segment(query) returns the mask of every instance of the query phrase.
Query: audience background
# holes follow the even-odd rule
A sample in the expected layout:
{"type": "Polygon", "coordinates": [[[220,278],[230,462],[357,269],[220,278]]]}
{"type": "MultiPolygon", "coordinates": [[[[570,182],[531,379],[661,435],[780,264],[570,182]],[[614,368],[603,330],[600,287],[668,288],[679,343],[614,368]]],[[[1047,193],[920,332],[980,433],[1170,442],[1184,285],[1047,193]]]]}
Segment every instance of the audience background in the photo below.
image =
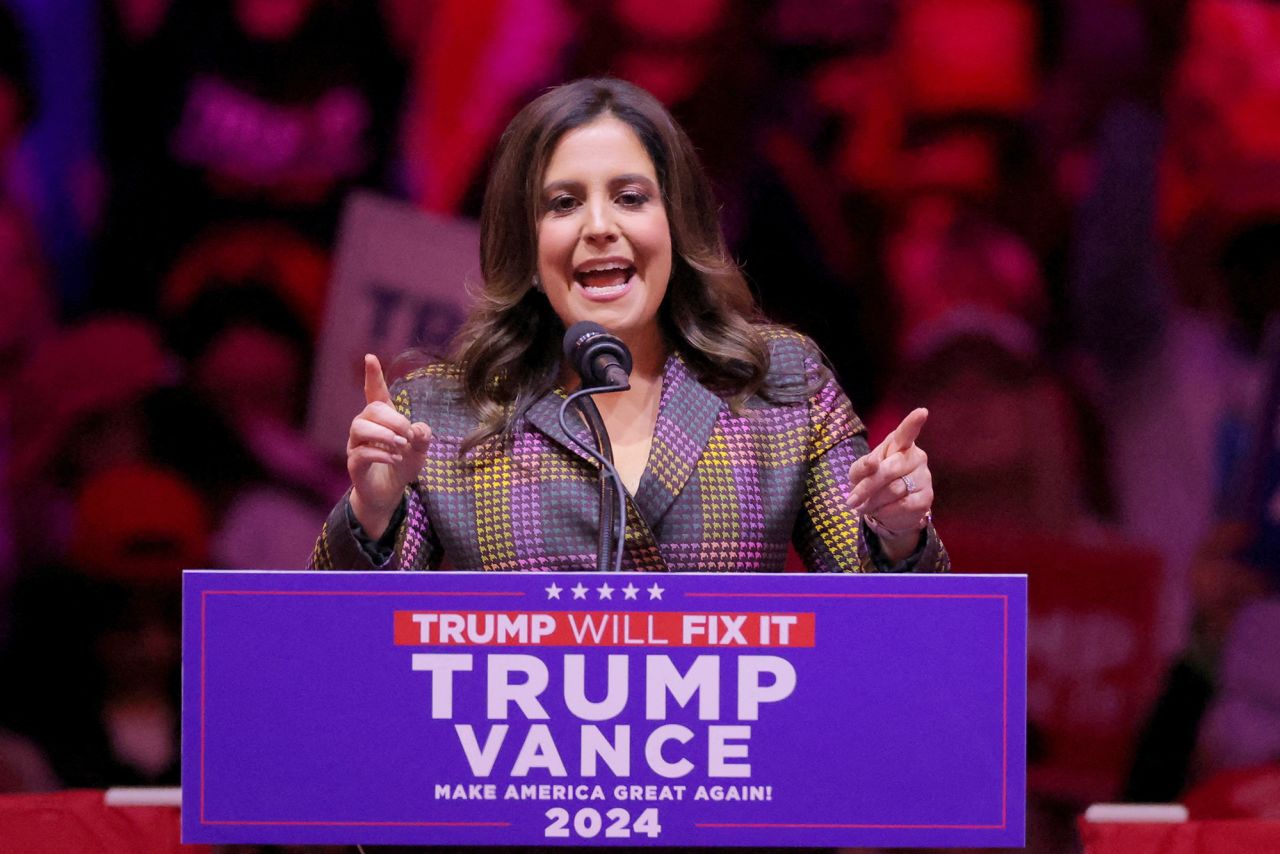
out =
{"type": "MultiPolygon", "coordinates": [[[[1136,637],[1094,631],[1066,610],[1031,627],[1033,652],[1076,680],[1119,647],[1150,648],[1154,670],[1109,688],[1134,708],[1111,759],[1124,773],[1066,780],[1049,772],[1057,758],[1079,748],[1051,722],[1062,697],[1032,694],[1031,851],[1075,851],[1074,818],[1091,799],[1175,800],[1243,768],[1274,772],[1280,759],[1280,499],[1280,431],[1280,5],[1266,0],[478,0],[209,0],[0,0],[0,686],[0,792],[176,781],[179,568],[302,568],[325,511],[345,487],[344,463],[308,446],[301,427],[339,212],[349,190],[366,187],[437,213],[475,217],[489,154],[503,125],[534,92],[574,76],[611,74],[635,81],[666,101],[702,151],[719,193],[729,240],[767,312],[817,339],[876,438],[912,405],[931,407],[924,438],[938,485],[937,519],[961,570],[1014,569],[1063,589],[1045,566],[1075,562],[1066,594],[1123,599],[1133,565],[1155,567],[1155,602],[1136,637]],[[1095,639],[1088,650],[1055,637],[1095,639]]],[[[1280,814],[1276,791],[1257,811],[1280,814]]]]}

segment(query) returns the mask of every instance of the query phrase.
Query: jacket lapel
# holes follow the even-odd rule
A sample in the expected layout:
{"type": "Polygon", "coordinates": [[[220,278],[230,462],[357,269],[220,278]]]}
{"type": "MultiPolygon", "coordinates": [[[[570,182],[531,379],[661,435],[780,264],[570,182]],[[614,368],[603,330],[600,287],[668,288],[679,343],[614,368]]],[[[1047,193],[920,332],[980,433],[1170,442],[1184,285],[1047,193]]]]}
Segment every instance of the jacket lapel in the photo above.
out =
{"type": "MultiPolygon", "coordinates": [[[[590,463],[593,467],[598,468],[598,464],[570,439],[559,424],[558,412],[565,399],[565,395],[562,389],[556,388],[546,393],[531,405],[525,416],[528,422],[554,441],[578,457],[590,463]]],[[[566,414],[566,421],[575,436],[588,445],[594,447],[594,441],[584,419],[574,406],[566,414]]]]}
{"type": "Polygon", "coordinates": [[[688,482],[715,426],[718,415],[726,405],[719,397],[699,383],[679,356],[672,354],[666,365],[657,421],[649,457],[635,497],[637,505],[651,525],[657,525],[688,482]]]}

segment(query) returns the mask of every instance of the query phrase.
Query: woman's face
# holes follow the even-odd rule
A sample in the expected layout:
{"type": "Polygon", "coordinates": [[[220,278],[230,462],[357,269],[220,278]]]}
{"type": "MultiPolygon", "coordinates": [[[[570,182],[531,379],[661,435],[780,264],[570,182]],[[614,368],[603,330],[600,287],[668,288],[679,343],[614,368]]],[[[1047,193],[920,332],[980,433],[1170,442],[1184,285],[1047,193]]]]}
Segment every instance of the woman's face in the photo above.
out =
{"type": "Polygon", "coordinates": [[[566,327],[583,320],[595,321],[635,346],[660,340],[658,314],[672,272],[672,247],[669,227],[654,165],[634,131],[616,117],[605,115],[564,135],[553,152],[543,177],[537,229],[538,273],[550,303],[566,327]]]}

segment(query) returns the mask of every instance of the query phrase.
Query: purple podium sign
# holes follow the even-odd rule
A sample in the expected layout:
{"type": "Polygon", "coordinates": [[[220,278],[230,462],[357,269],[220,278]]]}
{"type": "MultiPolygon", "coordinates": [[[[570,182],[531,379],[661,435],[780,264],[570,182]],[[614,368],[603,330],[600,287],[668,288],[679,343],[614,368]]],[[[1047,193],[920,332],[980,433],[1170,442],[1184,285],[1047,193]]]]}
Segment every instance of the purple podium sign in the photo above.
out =
{"type": "Polygon", "coordinates": [[[183,842],[494,845],[1022,846],[1024,836],[1026,581],[1025,576],[510,573],[330,573],[190,571],[184,574],[183,842]]]}

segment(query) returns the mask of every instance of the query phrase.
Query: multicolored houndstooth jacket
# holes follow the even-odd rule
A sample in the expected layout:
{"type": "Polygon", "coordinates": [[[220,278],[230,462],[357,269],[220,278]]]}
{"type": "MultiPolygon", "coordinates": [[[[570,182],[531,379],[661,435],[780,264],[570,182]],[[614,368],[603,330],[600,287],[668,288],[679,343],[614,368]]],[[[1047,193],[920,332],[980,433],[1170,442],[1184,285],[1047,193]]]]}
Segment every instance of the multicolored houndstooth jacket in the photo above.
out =
{"type": "MultiPolygon", "coordinates": [[[[739,415],[697,380],[680,358],[673,355],[666,364],[658,418],[648,463],[634,496],[628,496],[628,529],[623,568],[630,571],[782,571],[790,540],[811,571],[946,571],[949,560],[931,525],[920,551],[901,565],[889,567],[846,504],[849,466],[868,449],[864,427],[834,379],[829,378],[804,402],[780,405],[753,398],[739,415]]],[[[591,570],[595,568],[599,493],[596,465],[571,442],[558,425],[557,412],[565,395],[556,390],[537,400],[509,433],[460,455],[460,445],[476,423],[461,400],[455,369],[442,365],[420,370],[392,386],[393,403],[411,420],[428,422],[434,434],[416,486],[409,488],[393,554],[381,566],[369,555],[349,518],[345,497],[329,516],[310,560],[315,569],[591,570]]],[[[815,385],[825,373],[816,347],[803,336],[781,332],[771,335],[771,379],[782,386],[815,385]]],[[[589,442],[587,428],[574,417],[583,438],[589,442]]]]}

